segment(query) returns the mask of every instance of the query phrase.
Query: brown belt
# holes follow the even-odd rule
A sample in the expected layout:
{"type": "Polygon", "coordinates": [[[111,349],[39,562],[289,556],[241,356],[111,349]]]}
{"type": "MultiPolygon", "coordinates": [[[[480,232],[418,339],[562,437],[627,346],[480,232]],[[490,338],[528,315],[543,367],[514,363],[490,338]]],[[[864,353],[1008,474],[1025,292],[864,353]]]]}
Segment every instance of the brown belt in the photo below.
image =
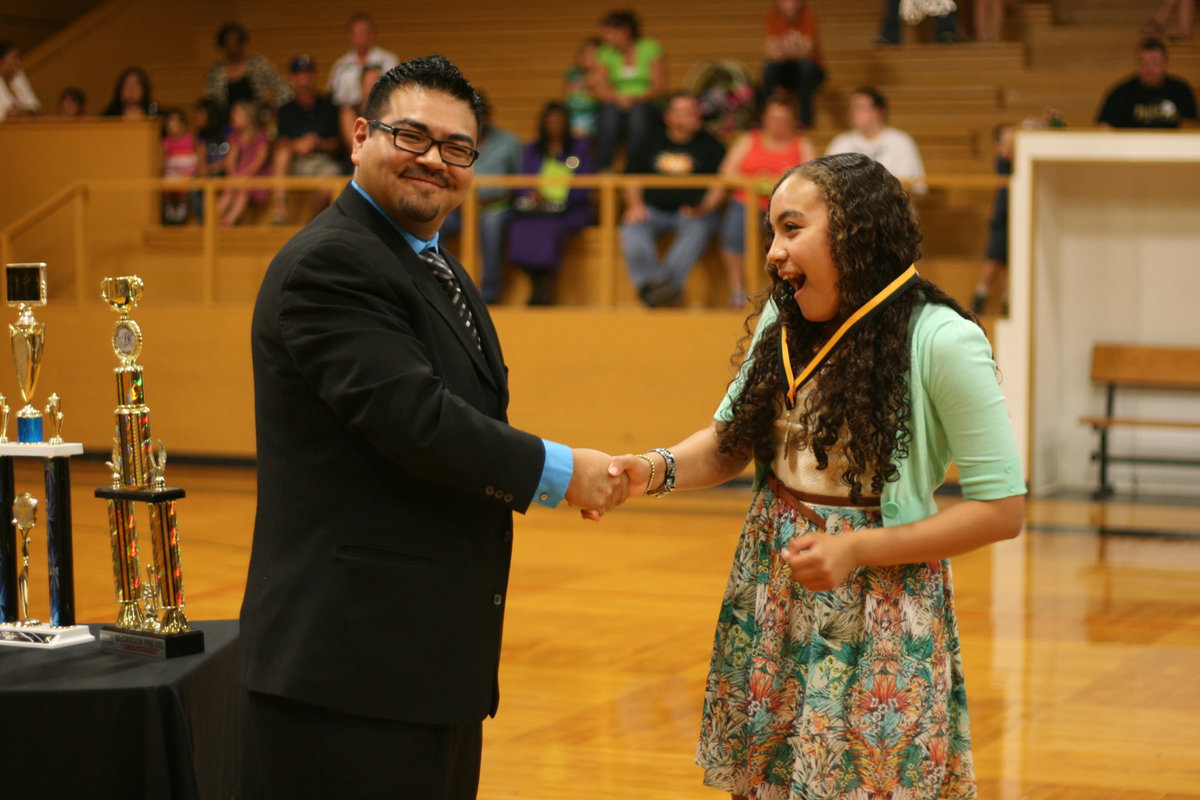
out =
{"type": "Polygon", "coordinates": [[[841,507],[877,507],[880,503],[880,498],[863,497],[860,503],[851,503],[848,497],[831,496],[794,491],[785,486],[775,475],[770,474],[765,481],[775,496],[797,511],[803,518],[815,525],[821,532],[825,530],[825,520],[811,508],[810,504],[841,507]]]}

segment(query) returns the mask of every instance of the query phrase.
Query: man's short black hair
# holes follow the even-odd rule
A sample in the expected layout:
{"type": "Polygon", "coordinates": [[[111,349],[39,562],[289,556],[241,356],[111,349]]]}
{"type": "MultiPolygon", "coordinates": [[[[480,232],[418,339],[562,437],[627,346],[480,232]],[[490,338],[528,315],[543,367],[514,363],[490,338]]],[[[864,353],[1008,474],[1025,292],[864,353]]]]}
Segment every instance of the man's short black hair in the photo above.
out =
{"type": "Polygon", "coordinates": [[[457,67],[442,55],[433,55],[409,60],[401,63],[384,74],[370,91],[363,115],[368,120],[379,119],[379,115],[385,111],[395,90],[412,86],[428,90],[441,91],[470,105],[476,119],[478,131],[482,134],[486,115],[481,97],[457,67]]]}
{"type": "Polygon", "coordinates": [[[1139,52],[1152,50],[1156,50],[1162,53],[1164,59],[1168,59],[1168,53],[1166,45],[1163,40],[1155,37],[1149,37],[1142,40],[1138,47],[1139,52]]]}

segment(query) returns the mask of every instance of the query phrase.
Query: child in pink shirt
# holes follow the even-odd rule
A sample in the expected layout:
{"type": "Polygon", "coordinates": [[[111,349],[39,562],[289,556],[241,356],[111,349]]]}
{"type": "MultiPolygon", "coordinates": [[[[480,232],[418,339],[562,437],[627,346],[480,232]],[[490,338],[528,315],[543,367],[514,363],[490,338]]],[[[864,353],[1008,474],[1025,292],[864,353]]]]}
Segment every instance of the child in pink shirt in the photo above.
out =
{"type": "MultiPolygon", "coordinates": [[[[163,146],[163,177],[168,178],[190,178],[198,176],[199,162],[196,138],[193,132],[189,130],[186,115],[181,109],[174,108],[165,111],[163,146]]],[[[164,191],[162,217],[165,225],[182,225],[187,219],[189,212],[189,203],[194,207],[199,192],[193,191],[164,191]]]]}

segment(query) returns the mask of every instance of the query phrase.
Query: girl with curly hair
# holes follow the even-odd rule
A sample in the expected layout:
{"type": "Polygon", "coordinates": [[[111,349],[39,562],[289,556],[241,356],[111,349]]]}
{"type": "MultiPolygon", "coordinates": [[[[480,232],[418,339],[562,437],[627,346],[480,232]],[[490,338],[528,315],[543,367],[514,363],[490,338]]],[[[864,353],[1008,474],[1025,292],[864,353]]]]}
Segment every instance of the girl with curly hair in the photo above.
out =
{"type": "Polygon", "coordinates": [[[919,257],[920,229],[906,193],[885,168],[859,153],[817,158],[787,172],[771,194],[768,218],[770,291],[757,303],[758,322],[739,371],[711,424],[672,448],[615,457],[610,471],[629,473],[631,495],[716,485],[742,473],[752,457],[757,465],[754,493],[721,606],[705,696],[697,763],[704,769],[704,782],[739,799],[776,800],[974,798],[976,787],[949,558],[1020,533],[1026,487],[988,341],[973,317],[911,266],[919,257]],[[957,463],[964,500],[939,512],[932,496],[952,460],[957,463]]]}

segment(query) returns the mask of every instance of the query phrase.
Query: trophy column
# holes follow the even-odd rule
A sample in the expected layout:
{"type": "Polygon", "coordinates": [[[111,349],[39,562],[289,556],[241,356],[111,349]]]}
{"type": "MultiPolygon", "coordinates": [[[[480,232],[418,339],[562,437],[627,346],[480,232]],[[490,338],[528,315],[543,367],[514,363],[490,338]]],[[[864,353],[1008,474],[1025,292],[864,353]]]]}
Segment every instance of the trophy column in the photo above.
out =
{"type": "Polygon", "coordinates": [[[7,401],[0,395],[0,514],[12,522],[0,543],[0,603],[3,607],[3,620],[0,624],[0,645],[35,647],[59,647],[93,640],[88,628],[75,625],[75,613],[69,456],[82,453],[81,443],[63,443],[61,402],[57,395],[51,395],[44,415],[31,404],[44,352],[44,325],[34,320],[33,309],[46,303],[45,264],[8,264],[5,273],[6,303],[19,308],[18,322],[9,325],[10,344],[25,407],[18,413],[18,443],[10,443],[6,434],[9,411],[7,401]],[[47,553],[50,613],[47,624],[31,618],[27,609],[30,540],[36,528],[39,504],[43,511],[47,553]],[[34,457],[44,459],[45,499],[42,504],[26,491],[17,496],[13,465],[14,457],[34,457]],[[17,577],[15,541],[10,532],[21,538],[21,574],[17,577]],[[49,427],[50,441],[43,441],[44,423],[49,427]]]}
{"type": "MultiPolygon", "coordinates": [[[[13,623],[18,621],[16,575],[17,577],[15,537],[11,529],[0,526],[3,535],[0,535],[0,623],[13,623]]],[[[0,518],[7,520],[13,519],[13,504],[15,496],[15,482],[12,456],[0,456],[0,518]]],[[[0,404],[4,398],[0,395],[0,404]]]]}
{"type": "Polygon", "coordinates": [[[166,451],[161,442],[153,449],[148,408],[145,402],[142,366],[135,363],[143,345],[140,327],[129,316],[142,296],[142,280],[136,276],[108,278],[102,282],[102,296],[120,316],[114,328],[113,347],[122,365],[115,370],[118,399],[113,454],[110,464],[113,486],[96,489],[96,496],[106,499],[112,545],[116,599],[120,607],[116,624],[102,627],[99,638],[103,648],[166,658],[204,651],[203,632],[191,629],[183,612],[184,594],[175,501],[185,495],[184,490],[165,486],[166,451]],[[140,570],[134,503],[147,503],[153,562],[147,566],[144,582],[140,570]]]}

